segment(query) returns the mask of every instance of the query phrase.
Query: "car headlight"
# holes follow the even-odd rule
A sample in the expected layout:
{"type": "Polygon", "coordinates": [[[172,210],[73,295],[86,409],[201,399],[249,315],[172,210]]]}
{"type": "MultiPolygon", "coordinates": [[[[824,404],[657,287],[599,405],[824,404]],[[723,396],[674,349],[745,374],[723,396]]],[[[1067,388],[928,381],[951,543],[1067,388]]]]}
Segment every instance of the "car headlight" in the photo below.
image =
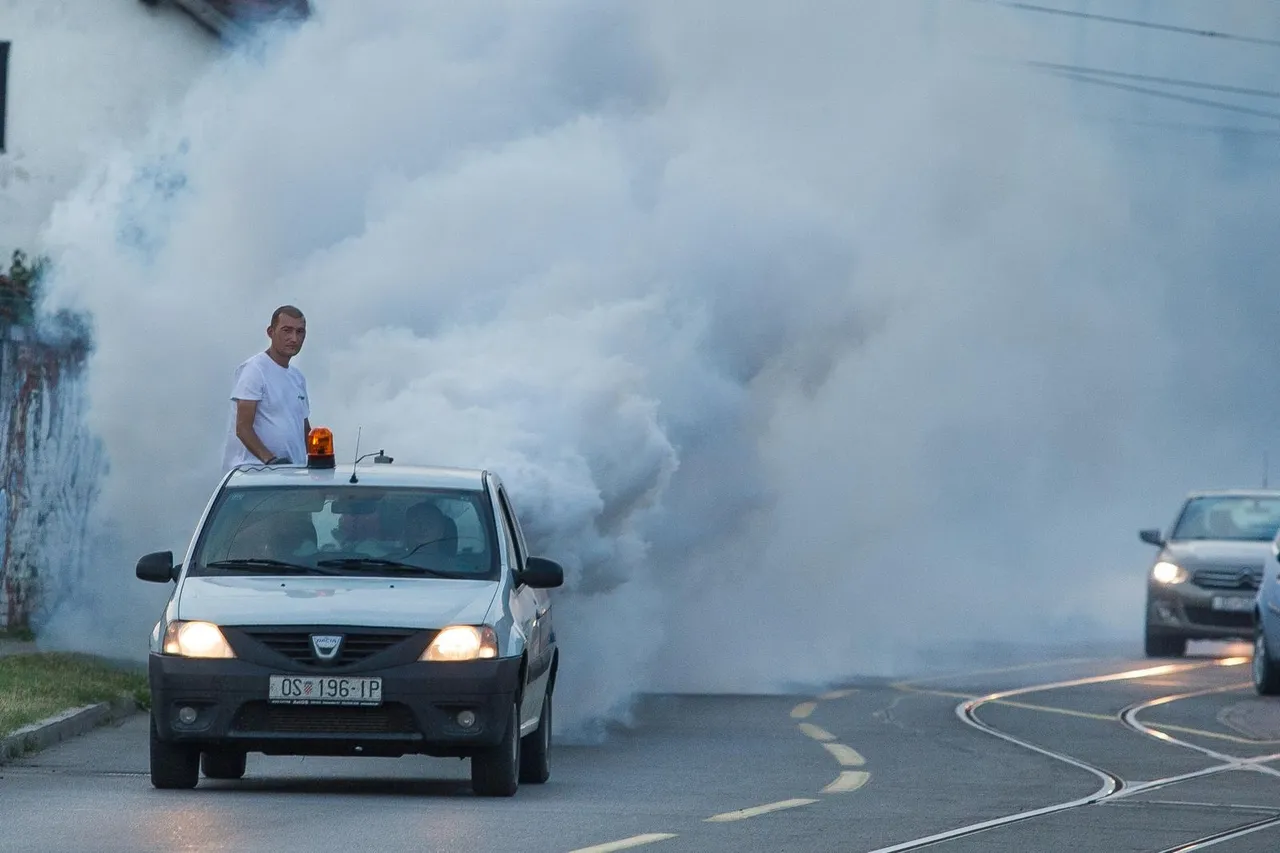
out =
{"type": "Polygon", "coordinates": [[[166,626],[163,648],[165,654],[194,658],[236,658],[235,654],[218,627],[212,623],[200,621],[182,621],[174,620],[166,626]]]}
{"type": "Polygon", "coordinates": [[[497,636],[493,629],[487,626],[451,626],[444,629],[435,637],[419,658],[424,661],[465,661],[496,658],[498,654],[497,636]]]}
{"type": "Polygon", "coordinates": [[[1165,561],[1159,561],[1152,567],[1152,576],[1157,582],[1168,585],[1178,584],[1187,580],[1188,574],[1186,570],[1176,564],[1165,561]]]}

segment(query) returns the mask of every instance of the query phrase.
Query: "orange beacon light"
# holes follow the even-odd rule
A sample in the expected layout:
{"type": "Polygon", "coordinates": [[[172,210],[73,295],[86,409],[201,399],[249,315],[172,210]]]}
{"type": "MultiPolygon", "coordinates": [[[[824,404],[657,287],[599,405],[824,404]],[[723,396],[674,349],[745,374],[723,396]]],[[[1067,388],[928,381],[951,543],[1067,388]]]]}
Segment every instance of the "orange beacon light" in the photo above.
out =
{"type": "Polygon", "coordinates": [[[325,427],[316,427],[311,430],[307,438],[307,464],[309,468],[335,468],[335,463],[333,436],[332,431],[325,427]]]}

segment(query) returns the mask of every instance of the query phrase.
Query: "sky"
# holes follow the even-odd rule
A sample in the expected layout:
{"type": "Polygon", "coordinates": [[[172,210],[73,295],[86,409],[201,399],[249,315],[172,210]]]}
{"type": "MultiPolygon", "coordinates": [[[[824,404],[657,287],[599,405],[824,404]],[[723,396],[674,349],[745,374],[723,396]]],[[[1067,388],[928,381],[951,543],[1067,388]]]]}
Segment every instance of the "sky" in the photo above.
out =
{"type": "MultiPolygon", "coordinates": [[[[317,1],[314,20],[210,59],[180,98],[161,102],[133,134],[98,148],[40,226],[40,245],[55,260],[48,305],[90,312],[97,342],[85,381],[86,422],[107,453],[88,575],[45,626],[49,642],[141,655],[166,592],[132,580],[132,562],[149,550],[183,551],[218,479],[232,369],[264,346],[271,310],[289,302],[307,312],[308,342],[296,362],[311,384],[312,423],[333,428],[339,458],[382,447],[399,461],[493,468],[506,480],[535,550],[567,567],[554,604],[563,658],[556,725],[587,737],[622,719],[641,690],[768,692],[913,671],[1002,646],[1138,649],[1149,552],[1136,530],[1168,523],[1187,489],[1260,484],[1265,452],[1278,459],[1273,396],[1277,173],[1251,133],[1204,133],[1203,124],[1275,131],[1270,119],[1047,76],[1009,60],[1050,61],[1263,87],[1276,67],[1275,48],[961,2],[769,2],[593,3],[581,0],[471,4],[317,1]]],[[[1191,27],[1273,34],[1266,3],[1237,1],[1213,9],[1170,3],[1162,19],[1191,27]]]]}

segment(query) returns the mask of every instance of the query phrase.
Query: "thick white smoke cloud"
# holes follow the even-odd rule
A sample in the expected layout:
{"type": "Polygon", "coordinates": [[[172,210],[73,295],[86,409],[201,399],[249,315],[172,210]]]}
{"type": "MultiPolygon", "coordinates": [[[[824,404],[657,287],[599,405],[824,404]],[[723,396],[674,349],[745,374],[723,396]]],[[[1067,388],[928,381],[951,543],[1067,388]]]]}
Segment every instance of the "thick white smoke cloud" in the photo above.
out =
{"type": "Polygon", "coordinates": [[[762,690],[916,667],[943,647],[983,640],[1130,641],[1140,628],[1143,563],[1135,528],[1162,522],[1182,489],[1252,479],[1276,406],[1257,396],[1276,349],[1260,311],[1278,307],[1264,275],[1276,266],[1261,223],[1275,211],[1274,172],[1243,186],[1214,171],[1218,152],[1145,147],[1079,115],[1098,111],[1066,86],[976,61],[994,55],[1052,59],[1057,46],[1007,10],[975,4],[892,3],[448,3],[330,1],[297,32],[211,69],[176,111],[157,115],[146,143],[117,151],[53,216],[45,236],[59,264],[55,301],[93,311],[99,342],[91,373],[92,427],[103,436],[113,470],[103,487],[101,579],[48,628],[61,642],[97,642],[85,624],[104,620],[114,643],[138,654],[163,594],[130,580],[132,561],[146,550],[183,546],[216,478],[232,366],[261,347],[270,310],[287,301],[307,311],[310,337],[298,362],[311,381],[315,422],[334,428],[340,456],[382,447],[400,460],[494,467],[510,484],[540,552],[564,560],[570,575],[556,606],[565,659],[558,716],[571,729],[622,715],[636,689],[762,690]]]}

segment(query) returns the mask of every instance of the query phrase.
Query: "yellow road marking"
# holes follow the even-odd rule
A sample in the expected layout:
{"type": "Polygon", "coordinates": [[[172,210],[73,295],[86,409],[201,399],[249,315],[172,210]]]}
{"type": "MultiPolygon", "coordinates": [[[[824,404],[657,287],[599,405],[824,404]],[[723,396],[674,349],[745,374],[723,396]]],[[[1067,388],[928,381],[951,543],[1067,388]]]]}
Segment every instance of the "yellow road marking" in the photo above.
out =
{"type": "MultiPolygon", "coordinates": [[[[1004,706],[1103,721],[1113,721],[1117,719],[1116,715],[1099,714],[1036,704],[1019,702],[1003,699],[996,699],[987,704],[1004,706]]],[[[1252,745],[1267,745],[1280,743],[1280,740],[1259,740],[1169,724],[1147,723],[1150,728],[1201,735],[1205,737],[1252,745]]],[[[974,695],[914,688],[906,686],[898,686],[900,690],[948,698],[975,699],[974,695]]]]}
{"type": "Polygon", "coordinates": [[[812,714],[816,707],[816,702],[804,702],[794,707],[790,714],[792,718],[801,719],[806,718],[812,714]]]}
{"type": "Polygon", "coordinates": [[[823,743],[824,748],[834,756],[842,766],[863,766],[866,760],[854,749],[846,745],[838,743],[823,743]]]}
{"type": "Polygon", "coordinates": [[[970,694],[951,691],[945,691],[911,687],[909,683],[902,682],[891,686],[896,689],[906,692],[949,698],[965,699],[966,700],[977,698],[977,694],[970,694]]]}
{"type": "Polygon", "coordinates": [[[677,837],[671,833],[652,833],[634,836],[625,839],[584,848],[580,848],[570,853],[605,853],[632,848],[659,841],[677,837]]]}
{"type": "Polygon", "coordinates": [[[1030,669],[1058,666],[1096,661],[1098,659],[1082,658],[1051,660],[991,669],[955,672],[897,682],[889,686],[898,689],[910,689],[910,685],[953,678],[961,678],[981,675],[1010,673],[1030,669]]]}
{"type": "Polygon", "coordinates": [[[815,799],[797,798],[759,806],[723,813],[707,818],[704,822],[722,822],[735,821],[786,809],[794,808],[819,802],[815,799]]]}
{"type": "MultiPolygon", "coordinates": [[[[1236,743],[1251,745],[1270,745],[1280,743],[1280,740],[1261,740],[1178,725],[1158,723],[1145,723],[1149,728],[1190,734],[1236,743]]],[[[1099,714],[1049,706],[1005,700],[996,700],[990,704],[1096,720],[1109,722],[1117,720],[1116,715],[1099,714]]]]}
{"type": "Polygon", "coordinates": [[[863,771],[843,771],[834,781],[822,789],[822,793],[836,793],[854,791],[866,784],[870,777],[870,773],[863,771]]]}
{"type": "Polygon", "coordinates": [[[809,737],[819,741],[833,741],[836,739],[835,735],[816,725],[808,723],[802,723],[798,725],[802,732],[809,737]]]}
{"type": "Polygon", "coordinates": [[[818,697],[823,700],[833,700],[843,698],[855,692],[853,689],[842,689],[828,692],[818,697]]]}
{"type": "Polygon", "coordinates": [[[1064,715],[1111,722],[1118,721],[1117,715],[1099,714],[1049,706],[1003,700],[998,700],[989,704],[991,704],[1064,715]]]}
{"type": "Polygon", "coordinates": [[[1272,745],[1280,743],[1280,740],[1269,740],[1255,739],[1222,733],[1213,732],[1200,729],[1169,724],[1155,723],[1143,723],[1149,728],[1156,730],[1167,730],[1190,734],[1237,743],[1251,745],[1272,745]]]}

